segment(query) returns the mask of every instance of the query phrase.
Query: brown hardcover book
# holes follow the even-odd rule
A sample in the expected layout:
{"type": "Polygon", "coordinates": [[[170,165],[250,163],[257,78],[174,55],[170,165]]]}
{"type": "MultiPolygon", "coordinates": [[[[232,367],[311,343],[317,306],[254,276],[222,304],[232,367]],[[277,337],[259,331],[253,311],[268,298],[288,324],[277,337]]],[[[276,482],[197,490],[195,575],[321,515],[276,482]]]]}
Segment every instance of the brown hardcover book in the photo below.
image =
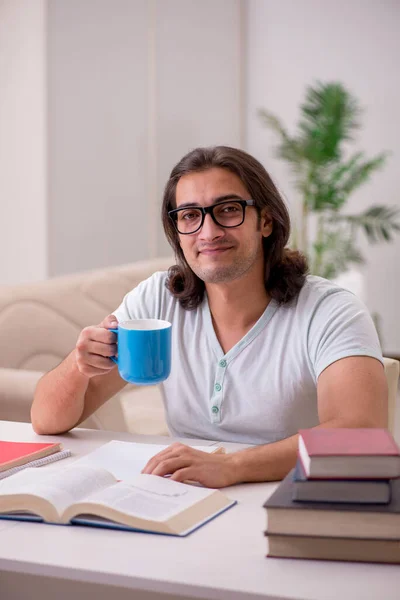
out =
{"type": "Polygon", "coordinates": [[[300,502],[293,500],[294,483],[293,478],[294,468],[285,478],[264,504],[267,515],[267,528],[268,534],[333,537],[343,537],[365,539],[400,539],[400,479],[394,479],[390,481],[391,491],[391,499],[389,503],[383,504],[310,502],[300,502]]]}
{"type": "Polygon", "coordinates": [[[365,539],[361,540],[357,539],[322,537],[267,534],[267,557],[291,558],[325,560],[389,563],[400,563],[400,540],[365,539]]]}

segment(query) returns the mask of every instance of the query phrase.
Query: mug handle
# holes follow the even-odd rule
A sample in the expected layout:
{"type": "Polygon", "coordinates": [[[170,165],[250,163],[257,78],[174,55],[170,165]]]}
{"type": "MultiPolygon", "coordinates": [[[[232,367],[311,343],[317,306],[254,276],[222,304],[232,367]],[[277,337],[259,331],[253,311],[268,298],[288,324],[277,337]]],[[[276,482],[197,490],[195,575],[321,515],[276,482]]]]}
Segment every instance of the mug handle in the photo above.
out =
{"type": "MultiPolygon", "coordinates": [[[[109,358],[116,364],[118,365],[118,359],[114,356],[110,356],[109,358]]],[[[116,334],[118,338],[118,329],[107,329],[110,331],[116,334]]]]}

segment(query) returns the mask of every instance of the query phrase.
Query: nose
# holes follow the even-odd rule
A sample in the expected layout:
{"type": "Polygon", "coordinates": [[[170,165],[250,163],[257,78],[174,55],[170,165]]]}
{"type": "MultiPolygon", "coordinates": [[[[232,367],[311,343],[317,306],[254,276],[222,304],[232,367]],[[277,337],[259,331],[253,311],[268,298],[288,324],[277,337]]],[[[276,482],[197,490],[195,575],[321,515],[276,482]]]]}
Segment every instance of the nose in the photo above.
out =
{"type": "Polygon", "coordinates": [[[202,227],[199,233],[199,239],[208,240],[214,240],[219,238],[223,236],[224,234],[223,228],[216,224],[213,220],[210,214],[206,214],[202,227]]]}

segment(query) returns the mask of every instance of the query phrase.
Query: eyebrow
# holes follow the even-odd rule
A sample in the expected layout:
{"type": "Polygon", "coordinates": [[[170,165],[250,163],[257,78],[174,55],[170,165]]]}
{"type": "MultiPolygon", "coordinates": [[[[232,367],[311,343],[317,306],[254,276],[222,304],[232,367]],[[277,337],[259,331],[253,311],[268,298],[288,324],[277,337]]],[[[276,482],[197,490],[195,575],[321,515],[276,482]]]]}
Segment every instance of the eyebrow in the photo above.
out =
{"type": "MultiPolygon", "coordinates": [[[[239,200],[243,200],[242,196],[236,195],[238,194],[226,194],[215,198],[213,204],[217,204],[226,200],[236,199],[239,200]]],[[[176,207],[177,209],[193,207],[202,207],[199,203],[195,202],[189,202],[180,205],[176,207]]]]}

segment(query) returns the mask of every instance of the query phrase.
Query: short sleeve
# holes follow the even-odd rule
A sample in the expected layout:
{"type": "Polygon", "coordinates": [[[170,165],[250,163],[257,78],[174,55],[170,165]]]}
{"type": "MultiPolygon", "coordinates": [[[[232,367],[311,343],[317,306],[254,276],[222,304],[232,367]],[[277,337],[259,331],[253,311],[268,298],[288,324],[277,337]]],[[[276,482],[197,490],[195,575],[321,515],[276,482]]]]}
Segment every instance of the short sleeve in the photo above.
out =
{"type": "Polygon", "coordinates": [[[383,363],[382,353],[378,336],[373,322],[368,310],[361,300],[349,291],[339,288],[320,299],[313,312],[308,329],[308,353],[316,381],[322,371],[335,361],[349,356],[367,356],[375,358],[383,363]]]}
{"type": "Polygon", "coordinates": [[[126,320],[152,318],[163,319],[163,308],[165,305],[165,297],[168,292],[165,287],[166,276],[166,272],[157,272],[147,279],[138,284],[133,290],[126,294],[121,304],[113,313],[117,317],[118,323],[126,320]]]}

